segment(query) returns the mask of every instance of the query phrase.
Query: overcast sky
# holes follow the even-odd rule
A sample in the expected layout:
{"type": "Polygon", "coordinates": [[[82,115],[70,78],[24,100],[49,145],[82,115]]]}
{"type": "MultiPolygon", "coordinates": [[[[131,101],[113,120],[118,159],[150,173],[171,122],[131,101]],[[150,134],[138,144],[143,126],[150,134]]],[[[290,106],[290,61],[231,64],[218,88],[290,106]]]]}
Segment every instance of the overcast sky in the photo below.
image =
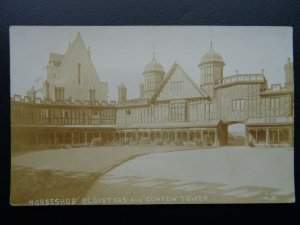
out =
{"type": "Polygon", "coordinates": [[[101,80],[109,83],[109,100],[117,99],[117,87],[122,81],[128,88],[128,98],[134,98],[139,96],[139,83],[143,83],[143,72],[145,65],[151,60],[154,45],[157,60],[161,63],[166,73],[176,60],[198,85],[200,81],[200,73],[198,65],[202,56],[209,50],[211,35],[214,49],[221,54],[225,62],[224,76],[234,75],[237,69],[241,73],[259,73],[261,69],[265,69],[265,75],[269,83],[284,83],[284,72],[283,67],[288,57],[292,57],[292,27],[249,27],[175,26],[129,26],[120,27],[116,26],[100,27],[59,27],[15,26],[10,28],[11,60],[11,95],[16,94],[24,95],[37,79],[46,77],[45,67],[48,62],[49,53],[54,52],[64,54],[68,47],[69,43],[75,39],[77,32],[81,32],[82,37],[87,47],[91,47],[92,60],[101,80]]]}

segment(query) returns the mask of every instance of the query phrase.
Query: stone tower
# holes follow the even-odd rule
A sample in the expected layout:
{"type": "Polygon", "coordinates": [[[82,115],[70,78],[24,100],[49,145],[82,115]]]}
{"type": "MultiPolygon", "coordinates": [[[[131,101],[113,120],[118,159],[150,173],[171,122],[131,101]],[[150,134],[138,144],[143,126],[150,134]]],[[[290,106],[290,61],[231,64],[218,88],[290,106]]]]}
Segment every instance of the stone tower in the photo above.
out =
{"type": "Polygon", "coordinates": [[[203,91],[208,95],[213,98],[213,87],[215,82],[218,82],[218,80],[223,78],[223,68],[225,64],[221,55],[213,49],[213,46],[211,41],[209,51],[203,56],[202,57],[199,65],[198,65],[200,69],[200,86],[203,91]]]}
{"type": "Polygon", "coordinates": [[[287,63],[284,65],[285,77],[285,87],[288,89],[294,89],[294,75],[293,62],[292,64],[291,60],[289,56],[287,63]]]}
{"type": "Polygon", "coordinates": [[[143,73],[144,77],[144,98],[151,98],[155,91],[158,87],[164,78],[164,75],[165,73],[162,65],[158,62],[157,61],[155,57],[155,55],[153,52],[153,57],[151,61],[146,65],[143,73]]]}

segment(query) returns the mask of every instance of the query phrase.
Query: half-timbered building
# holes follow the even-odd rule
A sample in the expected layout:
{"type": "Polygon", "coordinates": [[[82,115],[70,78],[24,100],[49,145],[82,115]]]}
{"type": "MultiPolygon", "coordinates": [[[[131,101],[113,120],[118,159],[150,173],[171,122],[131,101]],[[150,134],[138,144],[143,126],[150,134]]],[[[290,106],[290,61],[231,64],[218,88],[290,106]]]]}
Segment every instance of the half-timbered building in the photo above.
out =
{"type": "Polygon", "coordinates": [[[221,55],[215,51],[211,43],[210,49],[201,59],[199,64],[200,76],[200,85],[193,81],[180,65],[176,61],[166,73],[163,66],[159,63],[154,55],[143,71],[144,83],[140,85],[140,96],[135,99],[127,99],[127,87],[122,83],[118,88],[118,101],[107,101],[107,84],[100,81],[90,58],[89,50],[85,46],[79,34],[64,55],[50,53],[47,78],[44,84],[43,99],[37,98],[33,91],[31,95],[23,97],[15,94],[11,101],[11,113],[12,145],[16,148],[28,146],[41,148],[90,145],[97,140],[102,144],[110,145],[119,144],[161,144],[220,146],[228,144],[228,126],[238,123],[245,125],[245,146],[292,146],[294,131],[294,95],[293,64],[290,58],[284,66],[285,84],[273,84],[269,87],[263,70],[258,73],[248,74],[241,74],[237,71],[232,75],[224,77],[223,70],[225,63],[221,55]]]}

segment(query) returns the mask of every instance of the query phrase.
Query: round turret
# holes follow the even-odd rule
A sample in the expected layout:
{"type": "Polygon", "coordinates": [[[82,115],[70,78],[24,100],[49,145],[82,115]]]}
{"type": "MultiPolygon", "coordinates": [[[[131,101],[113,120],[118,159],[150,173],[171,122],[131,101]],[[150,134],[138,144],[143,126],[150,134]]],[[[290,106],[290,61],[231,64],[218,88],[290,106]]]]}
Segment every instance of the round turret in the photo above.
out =
{"type": "Polygon", "coordinates": [[[212,41],[211,43],[211,46],[209,50],[206,54],[202,56],[199,66],[204,65],[202,64],[213,63],[218,63],[223,64],[223,66],[225,65],[224,61],[221,55],[213,49],[212,45],[212,41]]]}
{"type": "Polygon", "coordinates": [[[164,73],[164,70],[162,65],[158,62],[157,61],[155,57],[155,55],[153,55],[153,57],[151,61],[145,66],[143,74],[155,72],[159,72],[164,73]]]}
{"type": "Polygon", "coordinates": [[[212,42],[211,43],[210,48],[208,52],[202,56],[199,66],[200,70],[200,72],[201,82],[200,80],[201,85],[208,84],[212,84],[216,81],[223,78],[223,68],[225,64],[223,59],[221,55],[213,49],[212,42]]]}
{"type": "Polygon", "coordinates": [[[157,88],[158,88],[162,81],[164,77],[164,73],[165,74],[163,66],[157,61],[154,54],[153,53],[153,57],[151,61],[145,66],[143,74],[144,76],[144,98],[151,98],[157,88]]]}

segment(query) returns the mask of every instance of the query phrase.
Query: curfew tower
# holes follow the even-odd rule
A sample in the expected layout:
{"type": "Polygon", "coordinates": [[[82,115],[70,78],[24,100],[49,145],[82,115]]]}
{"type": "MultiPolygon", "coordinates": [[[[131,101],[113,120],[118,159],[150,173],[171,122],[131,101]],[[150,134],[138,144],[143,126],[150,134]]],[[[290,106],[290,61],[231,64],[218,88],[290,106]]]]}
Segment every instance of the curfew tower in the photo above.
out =
{"type": "Polygon", "coordinates": [[[219,53],[214,50],[212,42],[210,42],[210,48],[208,52],[204,55],[203,55],[199,64],[200,72],[200,86],[203,91],[209,96],[213,99],[213,91],[214,83],[218,82],[219,80],[223,78],[223,68],[225,64],[222,57],[219,53]]]}
{"type": "Polygon", "coordinates": [[[151,98],[155,91],[159,86],[163,80],[164,78],[164,74],[165,74],[163,66],[156,60],[155,53],[153,53],[153,56],[151,61],[146,65],[143,73],[144,77],[144,85],[143,90],[144,88],[143,95],[144,93],[144,98],[151,98]]]}

